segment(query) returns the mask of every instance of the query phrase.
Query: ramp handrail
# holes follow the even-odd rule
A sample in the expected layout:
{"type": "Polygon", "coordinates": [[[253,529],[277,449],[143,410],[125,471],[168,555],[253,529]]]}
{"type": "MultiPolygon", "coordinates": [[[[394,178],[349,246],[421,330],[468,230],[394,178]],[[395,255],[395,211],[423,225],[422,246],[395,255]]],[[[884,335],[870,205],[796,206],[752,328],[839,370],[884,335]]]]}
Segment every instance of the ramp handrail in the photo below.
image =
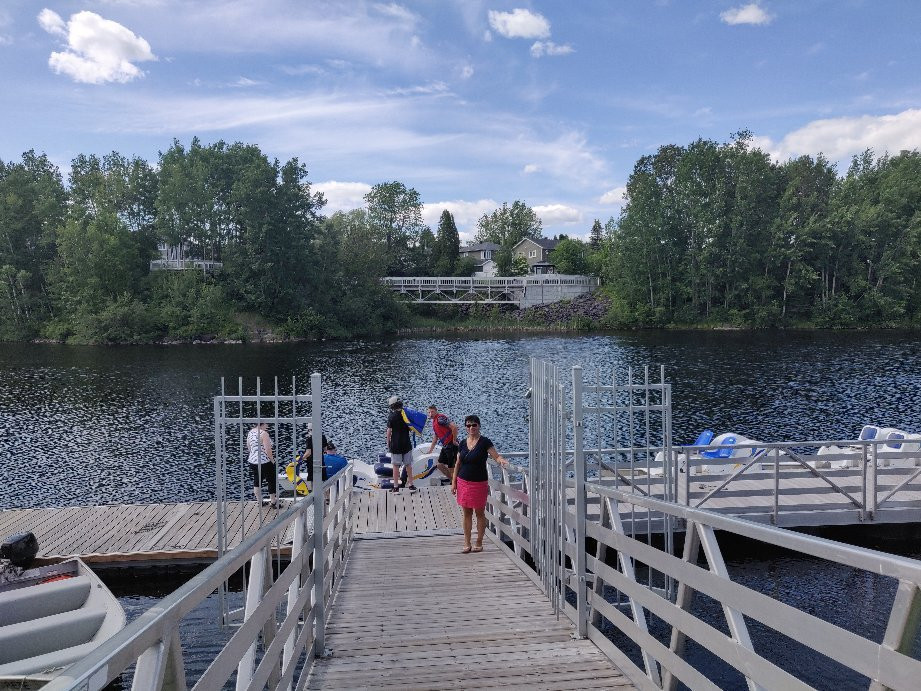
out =
{"type": "Polygon", "coordinates": [[[586,505],[596,507],[592,514],[576,512],[576,482],[570,478],[555,483],[543,473],[544,488],[533,487],[534,471],[528,466],[501,468],[501,479],[491,479],[488,509],[490,536],[539,586],[547,580],[534,570],[548,569],[557,575],[551,585],[557,592],[547,594],[576,625],[583,620],[587,636],[640,688],[676,689],[679,682],[693,688],[716,688],[712,681],[683,657],[688,638],[737,670],[750,688],[812,688],[791,672],[753,648],[746,621],[757,621],[764,631],[774,630],[870,680],[870,688],[914,688],[921,675],[921,662],[912,655],[921,617],[921,561],[811,536],[617,489],[597,482],[584,482],[586,505]],[[883,642],[873,641],[861,631],[851,631],[734,580],[723,559],[716,536],[717,530],[893,580],[894,588],[883,642]],[[645,539],[637,539],[625,531],[622,516],[637,512],[665,514],[686,526],[683,553],[678,557],[645,539]],[[534,544],[532,498],[543,497],[555,486],[566,496],[556,500],[565,508],[558,536],[534,544]],[[702,593],[720,604],[730,636],[698,616],[692,607],[695,593],[702,593]],[[605,634],[612,626],[638,646],[641,660],[629,656],[605,634]],[[652,616],[665,624],[666,636],[650,633],[647,621],[652,616]],[[658,585],[642,582],[636,575],[640,569],[658,574],[658,585]],[[548,544],[559,546],[549,560],[537,556],[548,544]],[[671,578],[678,586],[670,599],[663,584],[671,578]],[[591,545],[576,542],[580,522],[591,545]],[[701,549],[706,557],[706,565],[697,565],[701,549]]]}
{"type": "Polygon", "coordinates": [[[133,690],[186,689],[185,668],[178,630],[183,618],[249,562],[249,573],[243,622],[192,688],[221,688],[236,671],[236,689],[262,688],[268,683],[274,688],[301,688],[315,656],[324,652],[315,650],[314,644],[326,623],[316,617],[338,588],[352,539],[351,503],[352,467],[351,463],[323,484],[324,491],[301,498],[283,513],[183,585],[84,658],[69,667],[44,688],[53,691],[68,689],[100,690],[135,663],[133,690]],[[287,543],[286,536],[290,537],[290,561],[273,580],[272,553],[287,543]],[[318,496],[327,498],[318,536],[311,521],[318,496]],[[287,596],[284,618],[279,622],[276,614],[287,596]],[[314,573],[325,573],[323,583],[315,582],[314,573]],[[316,569],[317,555],[322,555],[323,569],[316,569]]]}

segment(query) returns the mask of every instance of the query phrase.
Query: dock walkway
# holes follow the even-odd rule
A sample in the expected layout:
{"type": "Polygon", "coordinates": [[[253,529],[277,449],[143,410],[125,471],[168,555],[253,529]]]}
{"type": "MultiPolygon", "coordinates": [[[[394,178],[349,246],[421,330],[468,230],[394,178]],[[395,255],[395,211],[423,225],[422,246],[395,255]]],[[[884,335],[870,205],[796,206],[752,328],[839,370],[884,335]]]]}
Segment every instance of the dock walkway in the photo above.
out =
{"type": "MultiPolygon", "coordinates": [[[[331,655],[315,662],[307,687],[312,689],[403,688],[449,689],[464,688],[589,689],[634,688],[591,641],[573,639],[573,627],[568,618],[555,616],[546,598],[529,578],[487,539],[483,553],[462,554],[460,536],[415,536],[381,540],[356,538],[344,574],[344,579],[334,601],[325,639],[331,655]]],[[[435,490],[429,494],[442,495],[446,492],[435,490]]]]}

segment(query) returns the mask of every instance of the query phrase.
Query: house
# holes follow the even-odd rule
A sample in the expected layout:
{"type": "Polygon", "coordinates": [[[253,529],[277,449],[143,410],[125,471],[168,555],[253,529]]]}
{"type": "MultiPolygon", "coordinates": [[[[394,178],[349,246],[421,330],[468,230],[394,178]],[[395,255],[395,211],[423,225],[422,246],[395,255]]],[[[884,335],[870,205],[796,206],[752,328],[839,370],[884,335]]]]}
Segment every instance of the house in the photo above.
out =
{"type": "Polygon", "coordinates": [[[494,260],[494,253],[501,249],[500,245],[489,242],[470,244],[459,248],[459,258],[472,258],[476,267],[473,277],[495,277],[497,274],[497,266],[494,260]]]}
{"type": "Polygon", "coordinates": [[[539,238],[524,238],[512,248],[513,257],[523,257],[529,265],[529,274],[546,274],[555,273],[555,265],[549,261],[549,254],[558,245],[559,239],[539,238]]]}

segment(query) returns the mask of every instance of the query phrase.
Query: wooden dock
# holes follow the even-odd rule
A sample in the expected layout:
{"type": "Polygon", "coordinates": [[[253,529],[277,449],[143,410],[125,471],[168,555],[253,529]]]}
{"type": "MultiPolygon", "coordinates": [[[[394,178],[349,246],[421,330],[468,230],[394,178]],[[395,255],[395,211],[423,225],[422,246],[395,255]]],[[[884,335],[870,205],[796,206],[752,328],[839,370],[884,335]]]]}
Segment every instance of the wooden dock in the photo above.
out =
{"type": "MultiPolygon", "coordinates": [[[[36,534],[42,560],[76,555],[91,563],[116,565],[176,562],[211,562],[217,557],[216,505],[213,501],[167,504],[90,506],[0,511],[0,537],[27,530],[36,534]]],[[[703,508],[730,515],[791,528],[858,524],[921,523],[921,480],[912,481],[886,501],[872,503],[863,495],[859,468],[822,472],[837,488],[808,472],[784,470],[780,477],[776,517],[773,498],[774,478],[770,472],[744,473],[705,502],[703,508]]],[[[448,487],[421,488],[418,493],[375,491],[354,493],[352,515],[355,535],[386,537],[459,534],[461,528],[458,510],[448,487]]],[[[266,522],[274,519],[278,512],[251,502],[228,504],[229,517],[228,544],[231,549],[266,522]]],[[[726,479],[722,476],[693,476],[690,480],[690,506],[694,506],[726,479]]],[[[880,469],[877,494],[880,498],[914,473],[914,468],[880,469]]],[[[636,491],[659,496],[662,491],[660,480],[634,476],[636,491]]],[[[645,530],[642,512],[622,516],[626,522],[636,521],[638,529],[645,530]]],[[[679,504],[689,501],[684,485],[679,483],[679,504]]],[[[597,502],[590,502],[589,515],[598,514],[597,502]]]]}
{"type": "MultiPolygon", "coordinates": [[[[218,558],[216,508],[214,501],[170,504],[112,505],[33,509],[0,510],[0,537],[29,530],[37,536],[40,560],[55,560],[62,557],[78,556],[90,563],[114,565],[210,562],[218,558]]],[[[458,534],[461,529],[456,505],[448,487],[422,488],[415,494],[377,491],[355,493],[352,512],[355,533],[383,537],[412,534],[439,535],[458,534]]],[[[249,502],[228,504],[230,520],[227,537],[230,550],[277,515],[278,511],[249,502]]]]}
{"type": "Polygon", "coordinates": [[[339,592],[333,602],[325,641],[332,654],[315,662],[307,687],[313,689],[401,688],[450,689],[466,688],[575,689],[633,688],[632,684],[590,641],[573,639],[573,627],[566,616],[556,617],[548,601],[528,577],[487,539],[483,553],[461,554],[462,540],[459,536],[413,536],[384,540],[357,539],[352,549],[339,592]]]}

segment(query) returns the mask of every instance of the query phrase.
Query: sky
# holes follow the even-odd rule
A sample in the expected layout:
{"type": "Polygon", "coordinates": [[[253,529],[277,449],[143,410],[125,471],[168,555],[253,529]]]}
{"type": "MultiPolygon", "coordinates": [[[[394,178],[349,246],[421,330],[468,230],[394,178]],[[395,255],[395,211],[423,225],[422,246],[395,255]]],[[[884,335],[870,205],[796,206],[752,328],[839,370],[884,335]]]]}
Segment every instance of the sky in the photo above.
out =
{"type": "Polygon", "coordinates": [[[621,212],[624,190],[636,160],[667,144],[686,145],[701,137],[725,143],[739,130],[750,130],[756,144],[777,160],[822,153],[845,173],[850,157],[870,147],[878,155],[921,147],[921,2],[914,0],[577,0],[558,1],[400,0],[382,2],[313,0],[0,0],[0,160],[17,160],[29,148],[44,153],[66,173],[77,154],[141,156],[153,164],[175,139],[186,146],[196,135],[203,143],[243,141],[282,161],[296,157],[308,168],[311,185],[328,199],[323,213],[360,207],[372,184],[396,180],[420,192],[426,221],[434,228],[444,208],[453,213],[463,240],[472,239],[478,217],[514,200],[524,201],[541,216],[545,235],[587,236],[595,218],[604,222],[621,212]]]}

